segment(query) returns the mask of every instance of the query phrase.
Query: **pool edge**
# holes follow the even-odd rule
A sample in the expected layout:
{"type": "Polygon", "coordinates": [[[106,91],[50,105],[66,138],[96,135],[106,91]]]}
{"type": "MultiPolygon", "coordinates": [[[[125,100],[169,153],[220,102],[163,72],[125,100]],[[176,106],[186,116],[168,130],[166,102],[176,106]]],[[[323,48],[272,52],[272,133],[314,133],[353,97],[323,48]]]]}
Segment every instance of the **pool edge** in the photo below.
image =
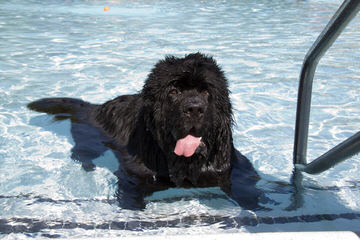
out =
{"type": "Polygon", "coordinates": [[[255,233],[227,233],[219,234],[185,235],[158,235],[136,236],[121,237],[101,238],[95,238],[98,239],[122,239],[135,240],[133,239],[146,240],[152,239],[161,240],[205,240],[230,240],[234,239],[249,240],[271,240],[282,240],[286,239],[297,240],[304,240],[302,239],[311,240],[360,240],[360,231],[355,232],[349,231],[307,231],[305,232],[277,232],[255,233]]]}

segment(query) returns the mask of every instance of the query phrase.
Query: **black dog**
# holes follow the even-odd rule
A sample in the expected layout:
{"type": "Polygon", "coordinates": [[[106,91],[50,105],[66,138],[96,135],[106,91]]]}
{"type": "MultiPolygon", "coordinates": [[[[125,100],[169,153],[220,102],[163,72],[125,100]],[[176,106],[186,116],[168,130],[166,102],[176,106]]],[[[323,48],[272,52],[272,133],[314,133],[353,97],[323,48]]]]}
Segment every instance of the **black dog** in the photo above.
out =
{"type": "Polygon", "coordinates": [[[100,105],[96,105],[76,99],[68,98],[56,98],[42,99],[31,103],[27,106],[32,110],[54,114],[57,120],[71,119],[72,125],[71,131],[75,142],[72,152],[72,158],[82,162],[85,169],[93,169],[92,160],[98,157],[111,147],[120,162],[120,169],[115,173],[119,179],[118,197],[121,207],[133,209],[138,208],[145,208],[144,197],[151,194],[155,191],[162,190],[172,187],[205,187],[220,186],[222,190],[239,203],[244,208],[253,209],[258,207],[259,190],[255,186],[258,180],[258,175],[248,160],[234,148],[232,136],[232,109],[229,97],[228,83],[222,71],[213,58],[198,53],[189,55],[183,58],[169,57],[157,63],[149,75],[141,92],[137,94],[121,96],[100,105]]]}

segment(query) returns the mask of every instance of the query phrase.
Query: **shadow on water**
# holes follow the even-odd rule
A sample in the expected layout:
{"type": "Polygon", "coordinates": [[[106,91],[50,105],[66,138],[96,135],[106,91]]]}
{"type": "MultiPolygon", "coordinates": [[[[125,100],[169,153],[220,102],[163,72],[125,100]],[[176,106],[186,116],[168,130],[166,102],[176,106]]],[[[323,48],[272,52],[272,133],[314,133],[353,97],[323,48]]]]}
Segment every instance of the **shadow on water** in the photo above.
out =
{"type": "MultiPolygon", "coordinates": [[[[264,199],[260,201],[268,211],[248,211],[246,217],[242,214],[233,216],[225,215],[192,214],[184,217],[179,216],[171,220],[147,219],[137,219],[126,221],[109,221],[86,223],[76,221],[48,220],[35,219],[25,217],[21,218],[0,219],[0,233],[36,233],[44,230],[63,229],[106,229],[140,231],[158,229],[163,227],[172,228],[179,228],[195,226],[209,226],[217,223],[222,229],[240,228],[245,227],[251,232],[261,232],[267,226],[276,225],[276,231],[296,231],[299,227],[289,223],[310,224],[318,224],[324,221],[342,220],[347,221],[355,220],[357,223],[360,219],[360,213],[354,212],[343,204],[337,195],[343,188],[360,189],[360,182],[352,182],[348,187],[325,187],[314,184],[309,184],[300,171],[294,170],[290,182],[279,181],[273,176],[269,177],[264,176],[259,182],[259,187],[265,194],[264,199]],[[318,211],[311,210],[308,205],[319,205],[318,211]],[[324,209],[325,204],[331,202],[331,206],[324,209]]],[[[196,189],[189,190],[179,189],[173,189],[157,192],[146,198],[146,202],[166,204],[181,201],[190,201],[195,198],[202,204],[214,209],[232,206],[236,209],[240,207],[219,189],[209,188],[204,190],[196,189]]],[[[52,120],[52,117],[42,115],[34,117],[30,120],[30,125],[40,126],[45,130],[67,138],[71,144],[76,145],[72,135],[70,120],[60,121],[52,120]]],[[[77,161],[72,151],[72,158],[83,166],[85,171],[92,171],[95,167],[107,168],[115,174],[119,167],[117,156],[102,158],[101,154],[111,149],[106,144],[94,148],[102,152],[97,160],[87,163],[77,161]],[[88,164],[94,164],[90,169],[88,164]]],[[[117,205],[117,198],[104,200],[90,199],[55,200],[39,196],[25,195],[14,197],[0,196],[0,199],[15,198],[60,204],[75,203],[80,205],[85,202],[103,202],[113,205],[117,205]]],[[[323,224],[325,230],[348,230],[348,226],[341,226],[337,229],[328,229],[323,224]]],[[[312,229],[310,226],[303,229],[312,229]]]]}
{"type": "MultiPolygon", "coordinates": [[[[350,185],[345,187],[329,186],[324,187],[317,183],[308,183],[302,172],[295,169],[291,175],[290,182],[278,181],[275,176],[263,176],[258,185],[264,189],[262,189],[267,195],[278,194],[287,195],[289,203],[288,206],[281,208],[286,211],[296,211],[306,205],[304,197],[308,191],[318,191],[322,192],[326,191],[333,192],[337,192],[342,190],[342,188],[359,189],[360,191],[360,182],[353,181],[349,183],[350,185]]],[[[103,144],[98,144],[94,146],[93,142],[85,142],[85,145],[81,146],[81,154],[91,156],[94,160],[90,162],[80,162],[74,153],[74,147],[71,149],[72,153],[71,157],[74,161],[79,162],[86,171],[91,171],[97,167],[109,169],[111,172],[116,173],[119,169],[119,161],[117,160],[118,154],[106,154],[108,157],[103,157],[105,152],[114,150],[110,146],[106,141],[109,139],[104,139],[103,144]],[[93,156],[95,155],[99,156],[96,158],[93,156]],[[91,145],[91,149],[87,148],[91,145]],[[90,153],[85,152],[90,150],[90,153]]],[[[69,119],[55,118],[48,115],[42,115],[31,118],[29,123],[32,125],[42,127],[44,130],[52,132],[57,135],[66,137],[72,145],[76,146],[78,139],[73,139],[74,124],[73,126],[69,119]]],[[[271,200],[271,197],[265,197],[261,202],[269,205],[265,207],[269,210],[280,205],[279,200],[271,200]]],[[[338,196],[333,196],[334,199],[330,200],[328,199],[329,202],[338,202],[338,196]]],[[[224,193],[224,198],[229,198],[225,195],[224,193]]],[[[338,206],[342,206],[341,201],[338,206]]],[[[86,130],[89,130],[88,126],[86,130]]]]}

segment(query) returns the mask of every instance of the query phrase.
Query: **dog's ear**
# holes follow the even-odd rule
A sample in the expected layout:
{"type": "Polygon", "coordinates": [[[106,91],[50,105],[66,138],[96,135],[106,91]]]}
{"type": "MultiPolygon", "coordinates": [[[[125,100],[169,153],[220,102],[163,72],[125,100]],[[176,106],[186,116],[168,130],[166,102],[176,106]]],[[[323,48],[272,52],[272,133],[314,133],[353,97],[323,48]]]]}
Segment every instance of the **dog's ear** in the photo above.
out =
{"type": "Polygon", "coordinates": [[[154,125],[156,121],[154,114],[154,111],[156,111],[156,103],[150,98],[144,98],[143,96],[144,103],[142,111],[141,121],[144,123],[147,134],[151,134],[150,133],[154,136],[155,136],[159,133],[156,132],[156,126],[154,125]]]}
{"type": "Polygon", "coordinates": [[[232,137],[231,126],[230,122],[228,122],[221,125],[219,125],[216,131],[216,134],[214,146],[214,159],[213,166],[216,171],[220,173],[227,171],[230,167],[231,160],[231,156],[233,149],[232,137]]]}
{"type": "Polygon", "coordinates": [[[227,93],[221,97],[214,99],[214,103],[212,113],[212,122],[210,126],[212,128],[207,132],[209,132],[207,137],[210,141],[209,143],[212,147],[211,152],[213,160],[213,166],[216,171],[220,173],[225,172],[230,168],[231,157],[234,149],[233,145],[232,130],[233,121],[232,112],[232,107],[229,99],[227,93]],[[221,102],[223,103],[221,106],[221,102]]]}
{"type": "Polygon", "coordinates": [[[168,171],[165,157],[158,144],[154,139],[154,133],[153,119],[151,111],[146,111],[146,109],[142,108],[139,115],[134,132],[131,134],[128,145],[128,150],[132,155],[136,156],[142,160],[146,167],[160,175],[165,175],[168,171]]]}

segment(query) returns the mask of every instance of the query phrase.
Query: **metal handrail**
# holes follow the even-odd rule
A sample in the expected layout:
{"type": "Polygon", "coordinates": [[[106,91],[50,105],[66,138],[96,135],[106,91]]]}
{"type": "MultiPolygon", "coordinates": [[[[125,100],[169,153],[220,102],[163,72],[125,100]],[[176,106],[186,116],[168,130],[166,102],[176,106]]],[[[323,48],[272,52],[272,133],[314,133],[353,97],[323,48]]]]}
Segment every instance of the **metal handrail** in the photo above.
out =
{"type": "Polygon", "coordinates": [[[360,9],[360,0],[345,0],[333,17],[312,46],[305,57],[302,68],[300,77],[298,93],[296,123],[294,145],[294,149],[293,162],[298,170],[313,174],[322,172],[332,167],[336,164],[360,152],[360,131],[348,139],[338,145],[309,164],[306,163],[306,159],[308,136],[312,87],[313,79],[316,67],[320,59],[330,47],[350,21],[356,16],[360,9]]]}

